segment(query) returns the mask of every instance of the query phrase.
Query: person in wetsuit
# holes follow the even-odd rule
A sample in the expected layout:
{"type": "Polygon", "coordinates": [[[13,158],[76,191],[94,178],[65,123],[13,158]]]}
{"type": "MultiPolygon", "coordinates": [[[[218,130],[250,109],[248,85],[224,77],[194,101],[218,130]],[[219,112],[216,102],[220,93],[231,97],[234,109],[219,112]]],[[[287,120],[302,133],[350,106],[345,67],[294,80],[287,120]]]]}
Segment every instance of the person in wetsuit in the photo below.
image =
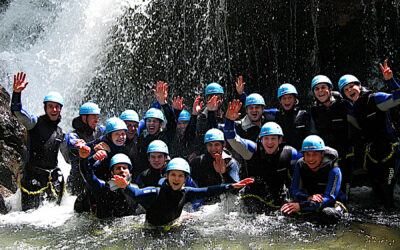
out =
{"type": "Polygon", "coordinates": [[[64,179],[61,171],[58,167],[58,154],[60,146],[64,139],[64,134],[62,130],[58,125],[61,120],[61,111],[64,104],[63,97],[57,92],[49,92],[45,97],[43,102],[45,114],[39,117],[30,114],[22,108],[21,97],[21,93],[29,83],[25,81],[26,73],[20,72],[14,76],[13,92],[11,106],[12,112],[28,131],[28,139],[27,148],[28,150],[26,163],[23,170],[23,179],[20,181],[22,210],[25,211],[32,208],[37,208],[40,204],[44,197],[46,197],[51,200],[57,200],[57,204],[60,204],[63,196],[64,188],[64,179]]]}

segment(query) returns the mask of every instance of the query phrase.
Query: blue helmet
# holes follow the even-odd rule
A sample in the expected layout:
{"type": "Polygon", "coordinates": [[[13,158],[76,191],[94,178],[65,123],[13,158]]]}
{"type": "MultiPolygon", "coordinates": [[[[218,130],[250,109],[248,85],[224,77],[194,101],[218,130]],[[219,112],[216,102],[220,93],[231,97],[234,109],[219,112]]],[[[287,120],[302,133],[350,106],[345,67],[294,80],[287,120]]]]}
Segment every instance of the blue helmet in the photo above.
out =
{"type": "Polygon", "coordinates": [[[209,142],[216,141],[225,141],[224,137],[224,133],[220,130],[214,128],[207,131],[204,137],[204,142],[205,144],[209,142]]]}
{"type": "Polygon", "coordinates": [[[178,121],[189,121],[191,117],[190,113],[188,111],[184,110],[183,109],[179,116],[178,121]]]}
{"type": "Polygon", "coordinates": [[[44,98],[43,103],[49,102],[53,102],[58,103],[62,106],[64,105],[64,101],[63,98],[60,93],[53,91],[49,92],[44,98]]]}
{"type": "Polygon", "coordinates": [[[190,175],[190,167],[187,161],[182,158],[178,157],[173,159],[168,163],[167,167],[166,172],[173,170],[179,170],[184,172],[190,175]]]}
{"type": "Polygon", "coordinates": [[[245,107],[247,107],[249,105],[261,105],[265,106],[265,102],[263,97],[260,94],[254,93],[252,94],[251,94],[246,98],[245,107]]]}
{"type": "Polygon", "coordinates": [[[303,142],[302,145],[302,150],[303,152],[308,151],[320,151],[325,150],[325,144],[322,138],[316,135],[311,135],[307,137],[306,137],[303,142]]]}
{"type": "Polygon", "coordinates": [[[165,119],[164,120],[164,115],[160,109],[152,108],[150,109],[146,112],[146,113],[144,117],[145,121],[148,118],[155,118],[161,120],[163,123],[165,119]]]}
{"type": "Polygon", "coordinates": [[[294,94],[297,98],[298,94],[298,93],[296,89],[292,84],[288,83],[283,83],[278,89],[278,98],[279,100],[281,96],[288,94],[294,94]]]}
{"type": "Polygon", "coordinates": [[[157,152],[166,154],[168,155],[169,153],[167,145],[163,141],[159,140],[153,140],[149,145],[147,151],[148,154],[153,152],[157,152]]]}
{"type": "Polygon", "coordinates": [[[259,137],[260,138],[264,136],[270,135],[274,135],[283,136],[283,133],[281,128],[277,123],[273,122],[267,122],[262,126],[259,137]]]}
{"type": "Polygon", "coordinates": [[[327,84],[329,87],[329,88],[333,89],[333,85],[331,81],[327,76],[323,75],[319,75],[315,76],[312,80],[311,85],[311,91],[313,92],[314,87],[318,84],[323,83],[327,84]]]}
{"type": "Polygon", "coordinates": [[[128,156],[122,153],[118,153],[111,158],[109,168],[112,172],[113,169],[113,166],[117,164],[122,163],[127,164],[129,166],[129,170],[132,170],[132,164],[128,156]]]}
{"type": "Polygon", "coordinates": [[[352,83],[356,83],[360,85],[361,85],[361,83],[354,75],[346,74],[348,75],[344,75],[339,79],[338,86],[340,93],[344,87],[348,84],[352,83]]]}
{"type": "Polygon", "coordinates": [[[95,114],[99,115],[101,110],[98,106],[98,105],[92,102],[87,102],[82,105],[81,106],[79,110],[79,115],[84,115],[95,114]]]}
{"type": "Polygon", "coordinates": [[[126,125],[125,122],[120,119],[116,117],[111,117],[113,118],[109,118],[106,122],[106,129],[105,134],[107,134],[117,130],[121,130],[121,129],[126,131],[128,130],[126,125]]]}
{"type": "Polygon", "coordinates": [[[136,111],[132,110],[126,110],[120,115],[120,119],[124,121],[132,121],[140,123],[139,122],[139,117],[136,111]]]}
{"type": "Polygon", "coordinates": [[[205,90],[205,94],[206,96],[209,95],[220,94],[224,94],[224,91],[221,85],[215,82],[208,84],[205,90]]]}

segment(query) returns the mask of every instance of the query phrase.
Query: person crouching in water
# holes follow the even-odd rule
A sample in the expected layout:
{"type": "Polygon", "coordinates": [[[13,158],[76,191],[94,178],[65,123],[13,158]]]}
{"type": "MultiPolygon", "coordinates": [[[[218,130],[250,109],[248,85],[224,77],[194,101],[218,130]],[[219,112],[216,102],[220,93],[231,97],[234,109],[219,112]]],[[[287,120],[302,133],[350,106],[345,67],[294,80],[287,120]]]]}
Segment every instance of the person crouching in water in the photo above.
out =
{"type": "Polygon", "coordinates": [[[247,161],[248,170],[248,176],[255,178],[257,182],[245,188],[245,194],[242,198],[249,212],[261,213],[277,209],[284,203],[288,195],[288,188],[291,182],[291,177],[297,160],[303,156],[294,148],[290,146],[282,146],[283,137],[284,135],[280,126],[274,122],[269,122],[263,125],[260,132],[259,137],[256,142],[244,139],[237,135],[234,126],[234,122],[240,115],[239,111],[242,104],[239,100],[235,100],[229,104],[225,124],[224,132],[227,140],[233,149],[237,152],[247,161]]]}
{"type": "Polygon", "coordinates": [[[38,208],[45,193],[48,199],[53,200],[57,199],[57,204],[60,204],[63,196],[64,188],[64,179],[61,171],[58,167],[58,154],[60,146],[64,139],[64,134],[62,130],[58,125],[61,120],[61,111],[64,104],[63,97],[57,92],[49,92],[45,97],[43,102],[45,114],[39,117],[28,114],[22,107],[21,100],[21,93],[29,83],[25,81],[26,73],[20,72],[14,76],[13,92],[11,106],[11,111],[24,126],[28,132],[28,152],[26,165],[24,167],[22,180],[19,182],[21,190],[21,203],[23,211],[34,208],[38,208]]]}
{"type": "Polygon", "coordinates": [[[343,197],[340,192],[342,177],[341,171],[336,162],[338,158],[338,154],[336,150],[325,146],[324,141],[318,136],[312,135],[305,138],[302,145],[302,150],[304,157],[298,160],[295,169],[292,184],[290,190],[291,196],[294,201],[283,205],[281,211],[285,214],[290,214],[298,212],[313,212],[308,214],[311,218],[315,218],[320,222],[326,224],[336,223],[347,209],[338,201],[339,197],[343,197]]]}
{"type": "Polygon", "coordinates": [[[111,159],[109,166],[109,170],[112,178],[107,180],[101,180],[94,174],[93,167],[94,159],[89,157],[91,149],[87,146],[83,146],[79,149],[80,161],[80,167],[86,182],[97,202],[96,207],[95,206],[91,213],[100,218],[119,217],[131,215],[135,214],[138,203],[145,202],[149,202],[155,198],[158,191],[153,186],[145,189],[139,189],[129,185],[131,177],[132,164],[128,156],[121,153],[114,155],[111,159]]]}
{"type": "Polygon", "coordinates": [[[254,182],[254,180],[250,178],[245,179],[237,183],[231,184],[225,184],[201,188],[194,188],[185,186],[186,179],[190,176],[190,167],[186,160],[182,158],[174,158],[169,162],[166,170],[167,172],[167,177],[161,180],[162,185],[158,188],[157,198],[153,199],[150,203],[144,204],[140,203],[146,208],[146,222],[151,225],[156,226],[172,225],[181,215],[185,203],[196,200],[215,196],[246,186],[246,185],[254,182]]]}

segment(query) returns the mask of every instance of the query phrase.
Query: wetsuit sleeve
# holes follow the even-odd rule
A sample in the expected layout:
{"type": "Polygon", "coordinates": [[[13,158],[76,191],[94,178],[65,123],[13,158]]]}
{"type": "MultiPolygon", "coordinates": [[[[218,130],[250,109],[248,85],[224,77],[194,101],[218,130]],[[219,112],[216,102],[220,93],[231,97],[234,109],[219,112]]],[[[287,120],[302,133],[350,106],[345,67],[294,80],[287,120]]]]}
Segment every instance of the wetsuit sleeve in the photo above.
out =
{"type": "Polygon", "coordinates": [[[185,130],[185,132],[184,137],[186,141],[190,142],[194,140],[196,136],[196,131],[197,115],[191,115],[189,123],[185,130]]]}
{"type": "Polygon", "coordinates": [[[398,106],[400,103],[400,90],[397,91],[391,94],[384,93],[382,92],[378,92],[374,94],[374,98],[376,103],[376,106],[382,111],[388,111],[392,108],[398,106]]]}
{"type": "Polygon", "coordinates": [[[396,93],[400,94],[400,86],[397,82],[393,76],[391,79],[387,80],[385,80],[385,82],[391,92],[398,92],[396,93]]]}
{"type": "Polygon", "coordinates": [[[37,122],[37,117],[33,115],[30,115],[27,111],[22,108],[21,97],[21,93],[13,92],[12,96],[11,109],[11,110],[16,117],[17,117],[18,121],[22,123],[24,127],[28,130],[30,130],[34,128],[37,122]]]}
{"type": "Polygon", "coordinates": [[[310,124],[309,133],[312,135],[317,135],[318,133],[316,126],[316,124],[312,114],[312,112],[310,112],[310,124]]]}
{"type": "MultiPolygon", "coordinates": [[[[186,180],[185,185],[185,187],[192,187],[197,188],[198,186],[193,179],[189,176],[186,180]]],[[[200,199],[192,201],[192,208],[194,211],[198,209],[204,202],[202,199],[200,199]]]]}
{"type": "Polygon", "coordinates": [[[240,166],[239,164],[235,159],[232,164],[228,167],[230,167],[229,176],[230,178],[225,180],[225,183],[234,182],[239,182],[240,180],[239,174],[240,166]]]}
{"type": "Polygon", "coordinates": [[[157,188],[153,187],[149,187],[141,189],[133,187],[132,185],[128,185],[125,189],[123,189],[124,194],[141,204],[144,208],[148,208],[151,204],[157,197],[159,192],[157,188]]]}
{"type": "Polygon", "coordinates": [[[218,128],[218,125],[216,120],[215,113],[214,111],[208,111],[207,124],[208,129],[217,128],[218,128]]]}
{"type": "MultiPolygon", "coordinates": [[[[244,91],[242,95],[240,95],[239,99],[242,104],[244,104],[245,104],[247,96],[247,95],[244,91]]],[[[246,105],[242,105],[244,106],[246,105]]]]}
{"type": "Polygon", "coordinates": [[[297,163],[294,170],[293,179],[290,190],[290,193],[293,199],[297,202],[302,201],[306,201],[307,199],[310,195],[306,194],[300,189],[301,187],[301,182],[300,167],[298,163],[297,163]]]}
{"type": "Polygon", "coordinates": [[[65,137],[65,141],[67,145],[68,149],[72,150],[73,149],[78,149],[74,146],[75,144],[77,139],[80,139],[78,135],[76,133],[70,132],[71,133],[67,133],[65,137]]]}
{"type": "Polygon", "coordinates": [[[328,184],[323,195],[322,194],[323,199],[324,200],[320,203],[309,201],[300,202],[300,206],[302,211],[313,211],[318,210],[324,208],[333,204],[338,196],[340,190],[341,180],[342,178],[340,170],[337,166],[331,170],[328,177],[328,184]]]}
{"type": "Polygon", "coordinates": [[[92,159],[84,158],[80,158],[80,169],[85,180],[93,195],[98,199],[101,195],[103,191],[106,186],[106,183],[102,180],[98,179],[94,173],[92,163],[93,165],[94,160],[92,159]]]}
{"type": "Polygon", "coordinates": [[[243,159],[247,160],[251,159],[253,155],[256,148],[256,143],[250,140],[247,140],[242,138],[238,135],[236,133],[234,126],[234,121],[227,119],[225,121],[224,133],[227,140],[231,147],[243,157],[243,159]]]}
{"type": "Polygon", "coordinates": [[[186,202],[190,202],[196,200],[214,197],[232,190],[234,189],[232,185],[233,184],[224,184],[220,185],[212,186],[201,188],[197,188],[185,187],[186,197],[186,202]]]}
{"type": "Polygon", "coordinates": [[[135,183],[141,188],[145,185],[144,184],[142,180],[142,174],[138,174],[140,175],[138,176],[135,183]]]}
{"type": "Polygon", "coordinates": [[[170,138],[171,142],[175,135],[177,123],[172,109],[170,105],[166,104],[165,105],[161,105],[162,108],[166,117],[167,123],[166,129],[167,129],[166,133],[167,133],[169,140],[170,138]]]}

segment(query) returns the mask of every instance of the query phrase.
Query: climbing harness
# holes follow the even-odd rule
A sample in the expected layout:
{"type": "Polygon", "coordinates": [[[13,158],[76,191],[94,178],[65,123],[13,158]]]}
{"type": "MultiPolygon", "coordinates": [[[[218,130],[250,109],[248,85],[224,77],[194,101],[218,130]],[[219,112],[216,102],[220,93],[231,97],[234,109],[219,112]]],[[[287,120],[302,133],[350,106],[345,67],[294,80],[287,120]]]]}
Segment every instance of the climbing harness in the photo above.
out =
{"type": "Polygon", "coordinates": [[[271,207],[275,208],[279,208],[281,207],[273,204],[273,200],[272,200],[268,202],[261,198],[260,196],[251,194],[246,194],[248,195],[241,196],[240,199],[241,200],[248,198],[253,198],[257,199],[261,202],[271,207]]]}
{"type": "MultiPolygon", "coordinates": [[[[18,180],[18,185],[21,190],[29,195],[36,195],[40,194],[49,188],[56,199],[60,198],[59,197],[59,195],[55,190],[52,182],[52,178],[51,175],[52,171],[49,172],[49,173],[47,185],[44,187],[36,191],[32,191],[28,190],[22,186],[21,181],[22,180],[18,180]]],[[[61,195],[64,193],[65,185],[66,184],[64,184],[60,193],[61,195]]]]}
{"type": "MultiPolygon", "coordinates": [[[[367,163],[367,157],[374,163],[376,164],[379,163],[379,160],[374,159],[370,154],[370,151],[371,143],[367,145],[366,146],[364,157],[364,159],[363,168],[366,169],[367,163]]],[[[396,152],[396,147],[399,146],[399,142],[395,142],[397,143],[392,143],[391,148],[392,148],[390,154],[380,162],[384,163],[391,159],[396,152]]]]}

